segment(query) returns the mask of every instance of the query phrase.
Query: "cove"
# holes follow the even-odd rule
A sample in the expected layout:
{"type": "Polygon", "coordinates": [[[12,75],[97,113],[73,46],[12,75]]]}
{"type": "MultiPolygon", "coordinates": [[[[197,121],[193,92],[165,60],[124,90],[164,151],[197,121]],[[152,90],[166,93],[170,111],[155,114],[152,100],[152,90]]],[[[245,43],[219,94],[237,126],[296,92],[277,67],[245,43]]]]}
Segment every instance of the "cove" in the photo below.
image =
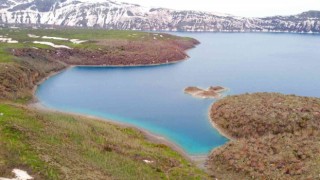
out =
{"type": "Polygon", "coordinates": [[[176,64],[147,67],[74,67],[50,78],[38,87],[36,95],[40,102],[50,108],[66,112],[72,112],[91,115],[133,125],[139,127],[166,138],[179,146],[190,155],[206,155],[214,148],[225,144],[228,140],[217,132],[211,125],[208,116],[208,109],[214,101],[210,100],[197,99],[189,95],[184,94],[183,89],[188,86],[197,86],[205,88],[212,85],[219,85],[229,88],[228,95],[255,92],[278,92],[286,94],[291,94],[320,97],[320,36],[307,34],[263,33],[173,33],[176,35],[193,37],[200,41],[200,45],[188,52],[190,59],[176,64]]]}

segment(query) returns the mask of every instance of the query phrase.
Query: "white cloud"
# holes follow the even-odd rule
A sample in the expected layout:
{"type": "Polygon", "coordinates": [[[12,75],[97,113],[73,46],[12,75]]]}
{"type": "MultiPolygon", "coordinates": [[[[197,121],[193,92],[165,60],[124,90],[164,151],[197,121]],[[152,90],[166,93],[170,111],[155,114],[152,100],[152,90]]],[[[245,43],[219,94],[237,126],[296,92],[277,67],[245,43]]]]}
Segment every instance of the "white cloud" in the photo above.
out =
{"type": "MultiPolygon", "coordinates": [[[[143,6],[154,7],[164,7],[173,9],[186,10],[199,10],[213,12],[218,12],[231,14],[240,16],[255,17],[267,16],[280,15],[288,15],[302,13],[300,12],[311,10],[320,10],[320,0],[198,0],[194,1],[178,0],[115,0],[118,1],[139,4],[143,6]]],[[[86,0],[89,1],[104,1],[102,0],[86,0]]]]}

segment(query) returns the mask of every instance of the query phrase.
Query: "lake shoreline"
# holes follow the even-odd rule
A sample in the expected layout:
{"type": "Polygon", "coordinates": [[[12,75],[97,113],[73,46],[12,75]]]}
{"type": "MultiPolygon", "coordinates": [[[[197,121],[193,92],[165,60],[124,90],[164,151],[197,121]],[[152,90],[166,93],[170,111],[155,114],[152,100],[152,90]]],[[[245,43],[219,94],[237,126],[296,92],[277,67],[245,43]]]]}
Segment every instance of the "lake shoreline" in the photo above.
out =
{"type": "Polygon", "coordinates": [[[231,141],[235,141],[238,139],[234,137],[232,137],[232,135],[225,129],[224,129],[221,127],[216,123],[214,121],[212,118],[211,114],[212,114],[211,110],[214,104],[215,103],[212,103],[209,108],[208,113],[209,120],[211,125],[223,136],[230,140],[231,141]]]}
{"type": "MultiPolygon", "coordinates": [[[[46,77],[39,81],[34,87],[32,91],[33,96],[32,101],[27,105],[32,109],[34,109],[46,112],[54,112],[71,115],[80,117],[89,118],[93,120],[103,121],[104,122],[120,126],[121,127],[129,127],[141,132],[142,132],[146,139],[154,143],[159,144],[163,144],[169,147],[180,154],[189,161],[195,164],[202,169],[206,170],[205,165],[206,160],[210,153],[203,155],[191,155],[186,152],[183,148],[173,142],[162,136],[153,133],[149,131],[139,127],[125,123],[120,122],[113,120],[108,119],[86,114],[76,113],[72,112],[60,111],[56,109],[47,107],[43,104],[39,100],[36,95],[37,90],[40,85],[50,78],[59,74],[72,68],[79,67],[102,67],[100,68],[109,67],[129,68],[132,67],[148,67],[174,64],[186,61],[188,57],[178,61],[173,61],[168,63],[164,63],[145,65],[129,65],[131,66],[125,65],[112,66],[104,65],[69,65],[62,69],[58,71],[49,73],[46,77]]],[[[211,108],[214,103],[209,107],[209,112],[208,114],[211,125],[223,136],[230,140],[236,140],[230,136],[211,119],[211,111],[210,113],[211,108]]],[[[214,147],[211,151],[214,151],[214,147]]]]}
{"type": "Polygon", "coordinates": [[[169,147],[173,150],[177,152],[189,161],[196,164],[200,168],[204,169],[204,165],[206,158],[207,160],[208,155],[191,155],[187,153],[178,145],[164,137],[156,134],[144,129],[127,123],[123,123],[118,121],[112,120],[105,118],[99,117],[92,115],[78,113],[72,112],[62,111],[52,108],[50,108],[46,106],[39,101],[28,104],[28,108],[35,110],[46,112],[57,113],[75,116],[76,117],[81,117],[91,119],[96,121],[100,121],[111,124],[126,128],[132,128],[142,133],[146,139],[153,143],[159,144],[163,144],[169,147]]]}
{"type": "MultiPolygon", "coordinates": [[[[117,121],[85,114],[69,112],[60,111],[53,108],[47,107],[40,102],[36,95],[37,90],[39,86],[52,77],[61,73],[69,69],[76,67],[117,67],[122,68],[139,67],[148,67],[165,65],[169,65],[179,63],[187,60],[190,56],[186,56],[186,57],[180,60],[174,61],[169,61],[165,63],[146,64],[128,65],[68,65],[60,70],[52,72],[50,72],[47,76],[43,78],[33,87],[32,92],[32,99],[28,105],[29,108],[46,112],[54,112],[71,115],[88,118],[95,120],[101,121],[112,124],[117,125],[121,127],[129,127],[141,132],[142,132],[146,139],[154,143],[159,144],[163,144],[169,147],[180,154],[189,161],[196,164],[200,169],[205,169],[204,165],[207,158],[209,154],[203,155],[191,155],[187,153],[178,145],[173,142],[162,136],[157,135],[147,130],[126,123],[122,123],[117,121]]],[[[185,54],[189,50],[195,48],[195,47],[184,50],[185,54]]]]}
{"type": "Polygon", "coordinates": [[[181,60],[175,61],[173,61],[166,63],[148,64],[144,65],[140,64],[136,65],[68,65],[62,69],[60,70],[51,72],[46,76],[36,83],[36,84],[32,89],[32,99],[30,103],[28,104],[33,104],[39,102],[38,98],[36,96],[36,92],[39,86],[47,80],[54,76],[59,74],[72,68],[79,67],[91,67],[112,68],[120,68],[141,67],[149,67],[166,65],[170,65],[175,64],[186,61],[189,57],[189,56],[181,60]]]}
{"type": "Polygon", "coordinates": [[[28,103],[28,106],[32,104],[40,102],[39,101],[39,100],[36,96],[36,92],[39,86],[44,83],[44,82],[52,77],[61,73],[73,67],[69,66],[66,66],[66,67],[62,69],[57,71],[51,72],[45,77],[43,78],[38,82],[36,84],[32,89],[32,98],[31,102],[28,103]]]}

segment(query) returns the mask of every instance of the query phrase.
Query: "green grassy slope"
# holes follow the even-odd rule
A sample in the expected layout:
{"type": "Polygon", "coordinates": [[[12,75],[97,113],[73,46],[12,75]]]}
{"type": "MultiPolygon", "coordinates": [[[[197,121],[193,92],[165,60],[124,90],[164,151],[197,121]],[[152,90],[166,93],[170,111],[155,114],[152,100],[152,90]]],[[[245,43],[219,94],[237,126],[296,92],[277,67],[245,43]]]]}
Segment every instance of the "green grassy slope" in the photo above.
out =
{"type": "Polygon", "coordinates": [[[20,105],[10,105],[4,103],[0,105],[0,112],[4,114],[0,119],[0,175],[8,177],[13,168],[20,168],[26,170],[33,176],[39,179],[146,179],[208,179],[207,175],[192,164],[188,162],[180,155],[164,145],[152,143],[146,140],[141,133],[131,128],[124,128],[100,121],[56,113],[42,112],[32,110],[20,105]],[[143,160],[148,160],[153,162],[148,164],[143,160]]]}
{"type": "Polygon", "coordinates": [[[65,29],[0,29],[0,36],[5,36],[14,40],[16,40],[20,43],[14,44],[4,43],[0,43],[0,52],[2,55],[7,54],[8,56],[7,50],[14,48],[29,48],[31,47],[53,49],[50,46],[38,44],[34,44],[33,41],[48,41],[58,45],[64,45],[68,46],[72,48],[86,48],[93,49],[104,48],[104,46],[96,42],[103,40],[132,41],[153,41],[155,36],[157,41],[182,40],[189,41],[194,39],[186,37],[182,37],[174,36],[167,34],[145,33],[147,32],[133,31],[104,30],[94,29],[79,29],[67,28],[65,29]],[[69,41],[64,40],[48,39],[43,39],[42,36],[57,37],[71,39],[87,40],[87,42],[79,44],[75,44],[69,41]],[[39,36],[38,38],[32,38],[27,35],[29,34],[39,36]],[[163,36],[161,37],[157,35],[163,36]]]}

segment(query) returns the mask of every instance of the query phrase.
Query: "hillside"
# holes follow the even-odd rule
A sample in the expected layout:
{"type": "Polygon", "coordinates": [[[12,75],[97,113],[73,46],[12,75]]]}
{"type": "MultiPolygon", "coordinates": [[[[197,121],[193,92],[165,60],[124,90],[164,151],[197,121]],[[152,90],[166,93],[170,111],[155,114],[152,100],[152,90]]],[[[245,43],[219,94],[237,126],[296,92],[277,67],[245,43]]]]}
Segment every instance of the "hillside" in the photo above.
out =
{"type": "Polygon", "coordinates": [[[24,106],[10,103],[0,103],[0,112],[3,113],[0,117],[0,177],[11,177],[11,172],[13,168],[17,168],[27,171],[30,175],[36,179],[113,179],[208,179],[208,176],[189,162],[176,152],[164,145],[156,144],[146,140],[144,135],[135,129],[113,125],[102,121],[57,113],[45,112],[31,109],[24,106]]]}
{"type": "Polygon", "coordinates": [[[320,20],[319,11],[314,11],[304,12],[300,14],[289,16],[278,16],[262,18],[248,18],[235,16],[226,14],[195,11],[181,11],[163,8],[147,8],[135,4],[119,3],[113,1],[107,0],[103,2],[88,2],[75,0],[2,0],[0,6],[0,25],[16,25],[39,26],[65,26],[88,27],[111,29],[132,30],[180,31],[217,31],[240,32],[244,31],[265,32],[320,32],[320,20]]]}
{"type": "Polygon", "coordinates": [[[320,141],[319,137],[320,129],[320,99],[316,98],[301,97],[292,95],[283,95],[275,93],[256,93],[254,94],[248,94],[231,96],[221,100],[214,104],[211,109],[211,119],[221,131],[225,132],[230,136],[236,139],[219,148],[212,152],[207,163],[210,174],[215,176],[219,179],[232,179],[240,177],[244,179],[265,179],[265,177],[272,179],[315,179],[319,177],[320,157],[320,141]]]}
{"type": "Polygon", "coordinates": [[[73,29],[63,29],[50,30],[20,29],[0,29],[0,36],[0,179],[13,177],[12,170],[17,168],[25,171],[36,179],[152,179],[206,179],[210,177],[185,158],[165,145],[158,142],[154,143],[147,139],[145,134],[135,129],[109,123],[95,119],[40,110],[28,105],[33,100],[33,92],[37,84],[49,76],[73,65],[124,66],[155,65],[173,63],[184,60],[188,57],[184,51],[200,43],[193,39],[174,36],[166,34],[129,31],[116,31],[73,29]]]}

